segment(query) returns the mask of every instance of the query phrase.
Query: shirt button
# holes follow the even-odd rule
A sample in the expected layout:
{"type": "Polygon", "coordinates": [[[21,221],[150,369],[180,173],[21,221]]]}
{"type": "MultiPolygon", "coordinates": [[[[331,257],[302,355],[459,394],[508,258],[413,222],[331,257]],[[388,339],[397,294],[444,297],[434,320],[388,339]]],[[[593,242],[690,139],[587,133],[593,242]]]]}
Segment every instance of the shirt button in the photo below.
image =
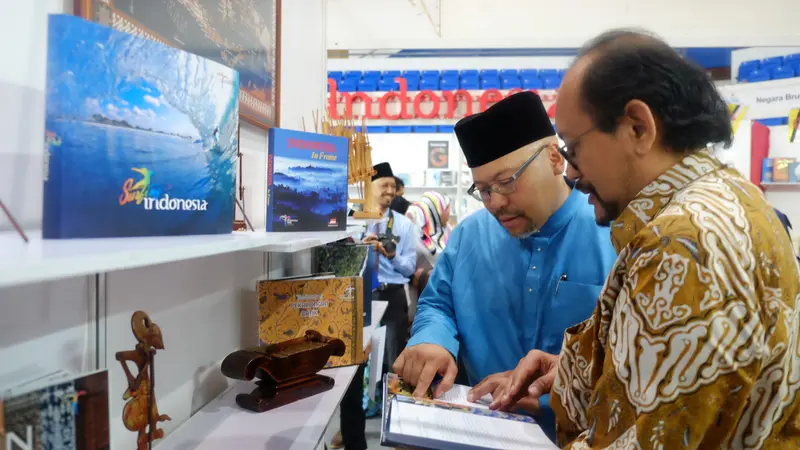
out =
{"type": "Polygon", "coordinates": [[[538,249],[537,247],[537,252],[541,252],[542,250],[540,246],[538,249]]]}
{"type": "Polygon", "coordinates": [[[532,270],[536,270],[536,266],[532,266],[531,268],[532,270]]]}
{"type": "Polygon", "coordinates": [[[532,292],[532,288],[529,288],[529,292],[532,292]]]}

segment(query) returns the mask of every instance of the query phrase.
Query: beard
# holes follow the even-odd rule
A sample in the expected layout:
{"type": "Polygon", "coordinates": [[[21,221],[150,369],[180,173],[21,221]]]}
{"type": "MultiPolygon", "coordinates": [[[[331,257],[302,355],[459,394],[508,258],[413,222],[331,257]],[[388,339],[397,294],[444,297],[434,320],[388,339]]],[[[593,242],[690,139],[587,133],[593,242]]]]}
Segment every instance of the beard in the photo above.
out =
{"type": "Polygon", "coordinates": [[[575,185],[575,188],[587,195],[592,195],[594,198],[597,205],[595,205],[595,215],[596,223],[601,226],[609,226],[621,213],[621,209],[613,202],[603,200],[597,193],[593,186],[588,183],[578,180],[575,185]]]}
{"type": "Polygon", "coordinates": [[[492,213],[496,220],[503,226],[500,216],[517,216],[528,222],[521,231],[513,231],[506,229],[506,231],[515,238],[524,239],[539,231],[538,229],[531,220],[527,218],[523,212],[515,210],[501,209],[492,213]]]}

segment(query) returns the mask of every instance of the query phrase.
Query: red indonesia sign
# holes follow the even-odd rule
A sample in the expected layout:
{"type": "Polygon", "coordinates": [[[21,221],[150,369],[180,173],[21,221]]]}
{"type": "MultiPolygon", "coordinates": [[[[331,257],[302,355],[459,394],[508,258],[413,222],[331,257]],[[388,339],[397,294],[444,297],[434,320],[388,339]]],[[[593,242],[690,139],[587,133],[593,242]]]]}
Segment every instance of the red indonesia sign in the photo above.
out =
{"type": "MultiPolygon", "coordinates": [[[[502,91],[497,89],[489,89],[481,91],[470,91],[462,89],[451,91],[438,91],[426,90],[415,92],[409,97],[406,79],[396,78],[401,90],[394,92],[338,92],[336,80],[329,79],[328,113],[332,119],[359,119],[364,116],[366,119],[396,121],[411,120],[458,119],[482,111],[503,98],[523,90],[515,89],[502,91]]],[[[556,90],[535,90],[541,97],[550,117],[555,117],[556,90]]]]}

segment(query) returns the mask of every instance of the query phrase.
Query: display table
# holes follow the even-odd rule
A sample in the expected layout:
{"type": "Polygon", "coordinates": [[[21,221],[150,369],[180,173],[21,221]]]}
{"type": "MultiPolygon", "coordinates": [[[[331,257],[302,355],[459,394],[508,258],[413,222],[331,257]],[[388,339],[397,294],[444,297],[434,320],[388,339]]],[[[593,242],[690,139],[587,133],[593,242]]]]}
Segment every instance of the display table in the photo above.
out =
{"type": "MultiPolygon", "coordinates": [[[[237,406],[234,399],[238,393],[250,393],[254,386],[250,381],[238,383],[210,402],[161,442],[156,444],[158,449],[192,450],[228,449],[247,450],[312,450],[317,447],[348,386],[353,379],[358,366],[350,366],[324,370],[319,373],[335,379],[335,385],[331,390],[264,413],[253,413],[237,406]]],[[[388,301],[373,301],[371,326],[363,328],[365,347],[386,309],[388,301]]]]}

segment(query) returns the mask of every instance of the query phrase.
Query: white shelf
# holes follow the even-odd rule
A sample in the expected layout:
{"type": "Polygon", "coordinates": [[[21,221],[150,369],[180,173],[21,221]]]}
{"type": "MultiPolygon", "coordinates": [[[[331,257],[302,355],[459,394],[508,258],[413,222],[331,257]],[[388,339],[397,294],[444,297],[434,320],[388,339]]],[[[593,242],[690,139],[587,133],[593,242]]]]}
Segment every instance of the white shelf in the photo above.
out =
{"type": "Polygon", "coordinates": [[[800,191],[800,183],[778,182],[762,182],[761,185],[765,190],[770,191],[800,191]]]}
{"type": "Polygon", "coordinates": [[[29,233],[30,240],[27,244],[13,231],[0,233],[0,288],[9,286],[147,266],[240,251],[293,252],[311,248],[358,234],[362,231],[363,227],[350,227],[346,231],[281,233],[253,232],[236,232],[224,235],[210,235],[167,237],[49,240],[43,240],[39,232],[29,233]]]}
{"type": "MultiPolygon", "coordinates": [[[[319,373],[335,379],[335,386],[330,390],[263,413],[254,413],[240,408],[235,402],[236,394],[252,392],[255,384],[241,381],[210,402],[157,445],[157,450],[226,450],[230,449],[245,450],[311,450],[317,447],[357,369],[357,365],[324,370],[319,373]]],[[[368,341],[372,331],[381,319],[389,302],[373,301],[372,306],[372,326],[364,328],[364,340],[368,341]]]]}

